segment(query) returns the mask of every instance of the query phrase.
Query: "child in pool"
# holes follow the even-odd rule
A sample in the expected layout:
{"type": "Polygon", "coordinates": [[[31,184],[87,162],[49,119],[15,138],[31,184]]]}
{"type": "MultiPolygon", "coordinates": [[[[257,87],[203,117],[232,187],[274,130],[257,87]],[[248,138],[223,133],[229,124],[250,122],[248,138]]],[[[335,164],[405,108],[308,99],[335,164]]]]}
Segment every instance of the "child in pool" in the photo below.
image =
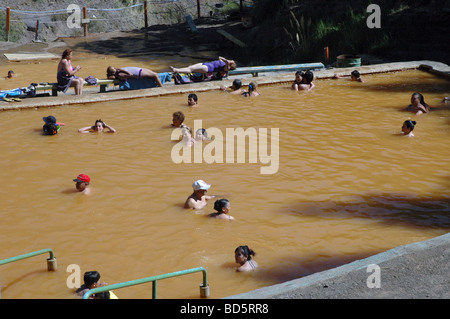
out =
{"type": "Polygon", "coordinates": [[[416,121],[409,120],[405,120],[402,127],[402,132],[404,136],[413,137],[414,137],[414,134],[411,132],[413,131],[416,124],[416,121]]]}
{"type": "Polygon", "coordinates": [[[240,246],[236,248],[235,253],[235,259],[236,263],[240,265],[236,270],[236,271],[241,272],[252,271],[256,269],[259,265],[252,258],[255,254],[255,252],[246,245],[242,246],[240,246]]]}
{"type": "Polygon", "coordinates": [[[226,199],[219,199],[221,200],[216,200],[214,204],[214,208],[217,212],[209,214],[209,217],[218,219],[229,220],[229,221],[234,220],[233,216],[228,215],[231,208],[231,206],[228,200],[226,199]]]}
{"type": "Polygon", "coordinates": [[[248,92],[244,92],[242,95],[246,97],[255,96],[259,96],[260,94],[257,90],[257,86],[256,82],[250,82],[248,88],[248,92]]]}
{"type": "Polygon", "coordinates": [[[312,82],[314,78],[314,75],[312,71],[309,70],[305,72],[297,71],[296,74],[296,78],[292,86],[293,89],[297,91],[302,90],[310,91],[311,90],[315,87],[314,83],[312,82]]]}
{"type": "Polygon", "coordinates": [[[239,79],[235,79],[234,81],[233,79],[232,85],[228,88],[222,85],[220,88],[222,90],[227,92],[231,94],[242,94],[246,92],[242,89],[242,81],[239,79]]]}
{"type": "Polygon", "coordinates": [[[196,94],[193,93],[188,95],[188,106],[192,107],[196,107],[198,104],[198,98],[196,94]]]}

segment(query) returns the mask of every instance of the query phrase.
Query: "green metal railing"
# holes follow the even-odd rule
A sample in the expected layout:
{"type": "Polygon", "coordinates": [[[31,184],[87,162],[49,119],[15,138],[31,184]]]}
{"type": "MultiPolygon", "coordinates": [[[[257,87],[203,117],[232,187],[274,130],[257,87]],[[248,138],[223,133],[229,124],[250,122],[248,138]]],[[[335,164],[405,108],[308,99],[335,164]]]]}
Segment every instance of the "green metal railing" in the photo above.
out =
{"type": "Polygon", "coordinates": [[[39,255],[47,253],[51,256],[47,259],[48,269],[50,271],[56,270],[56,258],[55,258],[53,250],[50,248],[46,248],[48,249],[44,249],[37,251],[17,256],[2,260],[0,260],[0,265],[6,264],[12,262],[27,258],[33,257],[39,255]]]}
{"type": "Polygon", "coordinates": [[[209,286],[207,282],[207,276],[206,269],[202,267],[197,267],[199,268],[194,268],[171,273],[148,277],[116,284],[109,285],[88,290],[83,296],[83,299],[87,299],[93,294],[122,288],[145,283],[152,282],[152,298],[156,300],[157,286],[157,280],[159,280],[174,277],[193,273],[198,272],[203,272],[203,282],[200,288],[200,297],[209,297],[209,286]]]}
{"type": "MultiPolygon", "coordinates": [[[[50,257],[48,258],[47,259],[47,267],[48,271],[56,271],[57,267],[57,263],[54,254],[53,250],[50,248],[46,248],[48,249],[44,249],[37,251],[21,255],[9,258],[2,260],[0,260],[0,266],[9,263],[28,258],[43,254],[49,253],[50,257]]],[[[0,291],[0,299],[1,297],[1,289],[0,291]]]]}

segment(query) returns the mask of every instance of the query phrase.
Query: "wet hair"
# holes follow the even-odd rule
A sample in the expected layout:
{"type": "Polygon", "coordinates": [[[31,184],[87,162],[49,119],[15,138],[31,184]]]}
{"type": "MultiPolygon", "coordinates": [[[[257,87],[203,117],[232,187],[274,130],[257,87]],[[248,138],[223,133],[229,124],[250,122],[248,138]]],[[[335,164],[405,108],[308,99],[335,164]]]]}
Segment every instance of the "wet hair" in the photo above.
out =
{"type": "Polygon", "coordinates": [[[355,70],[351,72],[351,75],[358,79],[360,78],[360,74],[359,71],[355,70]]]}
{"type": "Polygon", "coordinates": [[[304,84],[311,84],[312,80],[313,82],[314,76],[314,75],[312,71],[308,70],[309,71],[306,71],[303,77],[303,80],[304,84]]]}
{"type": "Polygon", "coordinates": [[[250,256],[253,256],[257,254],[250,248],[246,245],[241,245],[243,246],[238,246],[235,250],[235,255],[240,249],[245,257],[247,257],[247,260],[251,260],[253,258],[250,256]]]}
{"type": "Polygon", "coordinates": [[[70,49],[66,49],[62,54],[62,59],[66,59],[70,54],[70,53],[74,52],[70,49]]]}
{"type": "Polygon", "coordinates": [[[249,85],[249,92],[255,91],[257,86],[256,82],[250,82],[249,85]]]}
{"type": "Polygon", "coordinates": [[[196,103],[198,100],[198,99],[197,95],[192,93],[193,94],[189,94],[188,97],[188,98],[192,98],[196,103]]]}
{"type": "Polygon", "coordinates": [[[242,81],[239,79],[235,79],[232,84],[233,85],[235,89],[237,89],[241,88],[242,85],[242,81]]]}
{"type": "Polygon", "coordinates": [[[296,72],[295,75],[295,76],[300,75],[298,76],[304,77],[304,73],[305,74],[303,71],[300,70],[296,72]]]}
{"type": "Polygon", "coordinates": [[[413,131],[416,124],[416,121],[409,120],[405,120],[403,124],[412,131],[413,131]]]}
{"type": "Polygon", "coordinates": [[[43,134],[46,135],[53,135],[57,134],[58,128],[58,126],[54,123],[47,123],[43,125],[43,134]]]}
{"type": "Polygon", "coordinates": [[[218,213],[222,213],[222,209],[226,207],[229,203],[229,200],[225,199],[218,199],[220,200],[216,200],[214,204],[214,208],[218,213]]]}
{"type": "Polygon", "coordinates": [[[89,271],[84,273],[84,285],[87,287],[91,287],[92,285],[100,280],[100,275],[98,271],[89,271]]]}
{"type": "Polygon", "coordinates": [[[424,100],[424,98],[422,94],[417,92],[416,92],[412,94],[412,98],[413,96],[417,96],[419,98],[420,104],[421,104],[426,107],[429,107],[427,103],[424,100]]]}
{"type": "Polygon", "coordinates": [[[99,119],[97,120],[96,120],[94,125],[93,128],[94,129],[96,130],[97,124],[97,123],[101,123],[104,129],[106,127],[105,123],[100,119],[99,119]]]}
{"type": "Polygon", "coordinates": [[[176,119],[181,120],[181,122],[183,122],[185,118],[184,114],[180,111],[176,112],[173,113],[173,118],[176,119]]]}

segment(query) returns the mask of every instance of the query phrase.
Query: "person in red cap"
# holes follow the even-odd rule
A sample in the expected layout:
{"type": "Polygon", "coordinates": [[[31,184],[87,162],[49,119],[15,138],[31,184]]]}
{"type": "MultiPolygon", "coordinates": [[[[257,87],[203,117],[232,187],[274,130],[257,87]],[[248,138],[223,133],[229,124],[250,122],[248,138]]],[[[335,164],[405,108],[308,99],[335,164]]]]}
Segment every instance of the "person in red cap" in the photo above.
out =
{"type": "Polygon", "coordinates": [[[88,175],[84,174],[79,174],[76,179],[73,179],[74,182],[76,182],[76,188],[79,192],[83,192],[85,194],[89,194],[90,190],[89,188],[90,182],[90,178],[88,175]]]}

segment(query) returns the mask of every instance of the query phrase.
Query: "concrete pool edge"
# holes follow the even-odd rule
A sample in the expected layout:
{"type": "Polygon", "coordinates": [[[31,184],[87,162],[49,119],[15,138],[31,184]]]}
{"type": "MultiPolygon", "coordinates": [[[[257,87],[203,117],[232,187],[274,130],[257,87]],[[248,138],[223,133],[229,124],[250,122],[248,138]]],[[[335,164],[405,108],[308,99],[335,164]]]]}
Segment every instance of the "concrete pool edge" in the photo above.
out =
{"type": "MultiPolygon", "coordinates": [[[[255,81],[260,85],[264,85],[291,82],[293,81],[293,72],[284,73],[272,74],[268,76],[250,77],[229,76],[227,80],[195,83],[184,85],[165,85],[160,88],[155,88],[138,90],[118,91],[111,90],[104,93],[99,93],[99,87],[85,88],[82,96],[73,95],[73,89],[70,89],[71,94],[65,95],[61,94],[57,97],[41,97],[24,99],[20,102],[9,102],[0,101],[0,111],[45,107],[52,107],[76,104],[82,104],[122,100],[159,96],[173,94],[186,94],[194,92],[201,92],[219,89],[220,85],[230,86],[234,78],[242,78],[244,85],[248,85],[249,82],[255,81]]],[[[349,75],[354,69],[358,69],[362,75],[367,74],[401,71],[415,69],[421,69],[434,74],[450,79],[450,67],[440,62],[425,60],[420,61],[396,62],[381,64],[377,64],[348,68],[341,68],[323,69],[314,71],[315,79],[321,79],[332,78],[334,74],[343,75],[349,75]]]]}
{"type": "Polygon", "coordinates": [[[450,297],[448,270],[448,264],[450,256],[450,233],[448,233],[431,239],[395,247],[387,251],[328,270],[323,271],[301,278],[224,298],[225,299],[406,299],[421,299],[425,298],[446,299],[450,297]],[[379,266],[379,275],[380,288],[369,288],[368,283],[370,276],[375,274],[374,270],[367,267],[372,264],[379,266]]]}

